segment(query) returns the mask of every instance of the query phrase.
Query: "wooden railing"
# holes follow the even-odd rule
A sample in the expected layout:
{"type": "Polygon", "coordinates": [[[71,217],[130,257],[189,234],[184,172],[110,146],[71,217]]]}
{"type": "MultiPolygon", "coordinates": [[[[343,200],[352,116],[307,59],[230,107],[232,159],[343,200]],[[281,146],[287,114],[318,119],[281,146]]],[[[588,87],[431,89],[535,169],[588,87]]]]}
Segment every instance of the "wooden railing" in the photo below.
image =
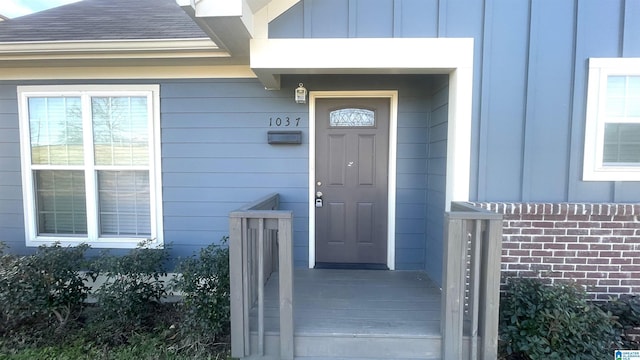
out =
{"type": "Polygon", "coordinates": [[[445,213],[445,222],[443,270],[442,313],[441,323],[443,340],[442,345],[442,359],[463,359],[463,334],[469,335],[469,360],[481,360],[497,359],[501,251],[502,245],[502,215],[484,210],[467,203],[452,203],[450,212],[445,213]]]}
{"type": "Polygon", "coordinates": [[[258,307],[257,326],[257,348],[254,355],[264,356],[265,342],[264,317],[264,286],[271,274],[277,271],[279,278],[280,328],[280,359],[293,359],[293,279],[292,238],[292,211],[279,211],[279,194],[272,194],[230,213],[230,262],[231,298],[231,335],[232,357],[241,358],[252,355],[250,330],[250,311],[253,306],[258,307]]]}

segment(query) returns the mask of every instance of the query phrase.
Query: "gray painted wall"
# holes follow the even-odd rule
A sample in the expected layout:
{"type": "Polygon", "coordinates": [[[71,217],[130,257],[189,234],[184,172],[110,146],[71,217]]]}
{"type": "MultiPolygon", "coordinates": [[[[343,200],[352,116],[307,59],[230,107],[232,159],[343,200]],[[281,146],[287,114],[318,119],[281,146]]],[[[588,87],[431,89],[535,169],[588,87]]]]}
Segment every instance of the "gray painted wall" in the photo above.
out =
{"type": "MultiPolygon", "coordinates": [[[[588,57],[640,57],[640,0],[304,0],[270,24],[271,37],[473,37],[475,41],[471,199],[482,201],[623,202],[640,201],[640,182],[581,182],[588,57]]],[[[442,265],[431,255],[441,253],[444,170],[443,148],[447,98],[446,77],[412,76],[284,76],[282,91],[266,92],[256,79],[228,79],[192,81],[161,81],[161,90],[164,222],[166,243],[172,243],[175,256],[189,255],[203,245],[217,241],[228,232],[227,212],[274,190],[282,194],[282,208],[295,210],[295,265],[307,266],[308,240],[308,107],[292,102],[292,90],[302,81],[309,90],[340,90],[397,89],[400,93],[397,190],[397,268],[402,269],[426,269],[437,280],[442,265]],[[300,128],[304,134],[302,146],[272,146],[265,143],[270,117],[301,117],[300,128]]],[[[19,155],[16,83],[0,83],[0,241],[5,241],[17,252],[25,252],[19,155]]]]}
{"type": "Polygon", "coordinates": [[[640,57],[640,0],[322,0],[304,0],[270,24],[270,37],[277,38],[351,37],[473,37],[475,42],[473,115],[471,199],[481,201],[602,202],[640,202],[640,182],[581,182],[586,101],[587,61],[589,57],[640,57]]]}
{"type": "Polygon", "coordinates": [[[298,129],[308,133],[308,111],[306,106],[297,104],[292,99],[292,91],[269,92],[256,80],[220,80],[163,82],[161,86],[162,156],[165,242],[172,242],[176,254],[189,254],[203,245],[215,241],[228,234],[228,213],[247,203],[273,192],[281,193],[281,208],[294,210],[295,261],[301,266],[300,260],[305,259],[307,226],[308,138],[304,136],[302,145],[267,145],[267,135],[270,118],[284,117],[301,118],[298,129]]]}
{"type": "Polygon", "coordinates": [[[13,251],[25,252],[25,235],[23,213],[20,156],[17,95],[15,86],[0,86],[0,242],[4,242],[10,245],[13,251]]]}
{"type": "Polygon", "coordinates": [[[425,248],[425,269],[434,281],[441,285],[442,273],[442,259],[444,240],[444,220],[446,177],[447,133],[448,127],[448,98],[449,90],[448,83],[444,82],[431,97],[430,108],[430,114],[428,124],[427,187],[427,197],[426,216],[427,226],[425,248]]]}
{"type": "MultiPolygon", "coordinates": [[[[173,256],[187,256],[228,234],[228,213],[242,205],[272,192],[281,193],[281,208],[294,210],[294,255],[296,266],[308,266],[308,105],[293,102],[293,90],[302,81],[310,91],[329,90],[399,90],[397,197],[397,268],[402,269],[424,269],[427,199],[427,160],[429,136],[430,98],[434,87],[440,86],[447,77],[437,76],[322,76],[284,77],[282,91],[268,91],[255,79],[184,80],[145,81],[161,84],[161,136],[165,243],[171,244],[173,256]],[[303,145],[267,145],[267,131],[275,129],[295,129],[303,131],[303,145]],[[301,119],[298,127],[269,127],[269,118],[286,117],[301,119]]],[[[0,227],[1,241],[6,242],[14,252],[25,253],[23,216],[16,89],[17,82],[0,84],[0,227]]]]}

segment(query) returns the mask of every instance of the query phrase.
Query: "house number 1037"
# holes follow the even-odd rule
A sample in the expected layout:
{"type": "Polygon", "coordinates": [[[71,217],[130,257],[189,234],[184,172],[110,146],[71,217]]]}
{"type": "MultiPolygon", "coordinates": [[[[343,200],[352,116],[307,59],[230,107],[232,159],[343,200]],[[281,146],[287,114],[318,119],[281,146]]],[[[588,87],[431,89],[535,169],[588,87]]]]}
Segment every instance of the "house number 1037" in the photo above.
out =
{"type": "Polygon", "coordinates": [[[272,127],[289,127],[293,126],[294,127],[298,127],[301,119],[300,117],[294,118],[296,119],[292,119],[289,117],[270,117],[269,120],[269,126],[272,127]]]}

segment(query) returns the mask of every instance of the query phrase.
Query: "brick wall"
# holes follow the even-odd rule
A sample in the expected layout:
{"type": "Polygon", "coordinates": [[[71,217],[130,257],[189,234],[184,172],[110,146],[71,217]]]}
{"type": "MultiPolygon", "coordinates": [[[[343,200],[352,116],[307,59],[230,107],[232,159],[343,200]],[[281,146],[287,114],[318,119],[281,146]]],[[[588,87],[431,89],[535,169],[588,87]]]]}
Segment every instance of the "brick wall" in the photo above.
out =
{"type": "Polygon", "coordinates": [[[504,275],[539,276],[553,282],[562,279],[572,279],[586,286],[587,290],[594,299],[606,299],[611,295],[634,293],[640,293],[640,204],[578,204],[506,203],[476,203],[484,208],[504,214],[504,224],[502,262],[502,270],[504,275]]]}

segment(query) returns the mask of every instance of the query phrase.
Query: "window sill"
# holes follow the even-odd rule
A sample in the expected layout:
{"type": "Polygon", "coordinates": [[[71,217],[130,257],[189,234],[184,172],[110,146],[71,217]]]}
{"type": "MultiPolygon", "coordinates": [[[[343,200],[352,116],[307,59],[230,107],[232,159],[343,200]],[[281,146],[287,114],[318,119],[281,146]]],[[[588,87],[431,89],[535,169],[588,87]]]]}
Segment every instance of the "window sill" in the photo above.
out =
{"type": "Polygon", "coordinates": [[[640,181],[640,167],[617,167],[610,166],[594,169],[586,169],[583,173],[583,181],[640,181]]]}
{"type": "MultiPolygon", "coordinates": [[[[28,247],[48,246],[58,243],[62,246],[77,246],[83,244],[88,244],[91,248],[104,249],[130,249],[137,248],[140,244],[142,242],[146,240],[145,238],[109,238],[89,239],[85,237],[62,237],[49,236],[45,237],[38,237],[34,239],[29,239],[25,242],[28,247]]],[[[163,242],[158,240],[145,242],[145,248],[163,248],[164,246],[163,242]]]]}

